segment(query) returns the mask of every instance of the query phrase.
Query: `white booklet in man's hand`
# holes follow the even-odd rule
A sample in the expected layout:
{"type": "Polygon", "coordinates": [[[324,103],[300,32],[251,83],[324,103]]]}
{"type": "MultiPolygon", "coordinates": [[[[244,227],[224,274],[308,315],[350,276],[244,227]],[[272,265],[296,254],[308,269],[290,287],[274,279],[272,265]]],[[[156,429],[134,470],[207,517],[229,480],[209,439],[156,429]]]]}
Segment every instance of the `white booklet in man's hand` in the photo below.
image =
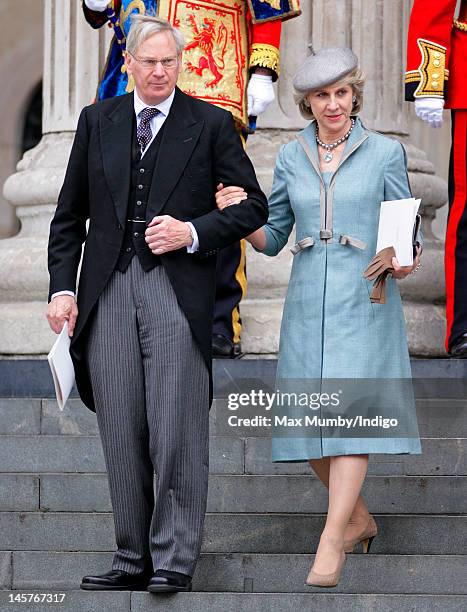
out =
{"type": "Polygon", "coordinates": [[[397,200],[381,202],[376,253],[390,246],[394,247],[397,259],[401,266],[413,266],[413,235],[414,225],[421,201],[420,199],[410,198],[397,200]]]}
{"type": "Polygon", "coordinates": [[[61,332],[48,355],[48,360],[52,374],[54,383],[58,406],[63,411],[65,405],[75,381],[75,374],[73,365],[69,350],[70,344],[70,338],[68,334],[68,322],[66,321],[61,332]]]}

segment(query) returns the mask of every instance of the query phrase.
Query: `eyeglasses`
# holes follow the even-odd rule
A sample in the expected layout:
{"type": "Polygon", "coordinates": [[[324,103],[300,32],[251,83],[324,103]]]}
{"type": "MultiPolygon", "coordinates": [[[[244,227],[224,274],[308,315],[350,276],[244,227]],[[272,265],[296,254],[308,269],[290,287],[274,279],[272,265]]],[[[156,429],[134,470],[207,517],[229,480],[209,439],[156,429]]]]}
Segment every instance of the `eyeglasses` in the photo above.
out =
{"type": "Polygon", "coordinates": [[[150,58],[141,58],[134,56],[130,54],[143,68],[152,70],[156,68],[157,64],[161,64],[162,68],[165,70],[169,70],[174,69],[178,65],[179,61],[178,56],[165,58],[161,60],[150,58]]]}

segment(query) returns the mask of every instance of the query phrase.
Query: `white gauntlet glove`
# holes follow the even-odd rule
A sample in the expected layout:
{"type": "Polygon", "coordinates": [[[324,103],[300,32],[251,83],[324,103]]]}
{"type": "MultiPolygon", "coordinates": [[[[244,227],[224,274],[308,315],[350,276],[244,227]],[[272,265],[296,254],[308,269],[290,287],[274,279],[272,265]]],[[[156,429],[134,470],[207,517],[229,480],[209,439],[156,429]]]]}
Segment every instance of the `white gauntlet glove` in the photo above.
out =
{"type": "Polygon", "coordinates": [[[103,12],[107,7],[110,1],[111,0],[84,0],[85,4],[86,5],[88,9],[99,12],[103,12]]]}
{"type": "Polygon", "coordinates": [[[415,98],[415,111],[417,116],[424,121],[426,121],[431,127],[440,128],[443,122],[443,115],[444,99],[432,97],[415,98]]]}
{"type": "Polygon", "coordinates": [[[248,116],[257,116],[263,113],[269,105],[275,98],[274,90],[272,80],[272,76],[268,75],[252,74],[247,89],[248,111],[248,116]]]}

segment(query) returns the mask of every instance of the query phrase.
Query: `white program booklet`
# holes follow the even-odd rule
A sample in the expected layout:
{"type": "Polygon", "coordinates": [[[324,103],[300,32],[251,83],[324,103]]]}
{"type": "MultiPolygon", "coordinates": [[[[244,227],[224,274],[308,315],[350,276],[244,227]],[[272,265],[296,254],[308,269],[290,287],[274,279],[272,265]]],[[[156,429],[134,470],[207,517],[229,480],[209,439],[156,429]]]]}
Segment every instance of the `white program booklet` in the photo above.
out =
{"type": "Polygon", "coordinates": [[[381,204],[378,233],[376,253],[387,247],[393,246],[400,266],[411,266],[413,263],[413,248],[412,244],[414,224],[421,201],[421,199],[409,198],[400,200],[388,201],[383,201],[381,204]]]}
{"type": "Polygon", "coordinates": [[[62,330],[48,355],[48,360],[52,374],[54,383],[58,406],[63,411],[65,405],[75,381],[75,374],[73,365],[69,350],[70,344],[70,338],[68,334],[68,322],[65,322],[62,330]]]}

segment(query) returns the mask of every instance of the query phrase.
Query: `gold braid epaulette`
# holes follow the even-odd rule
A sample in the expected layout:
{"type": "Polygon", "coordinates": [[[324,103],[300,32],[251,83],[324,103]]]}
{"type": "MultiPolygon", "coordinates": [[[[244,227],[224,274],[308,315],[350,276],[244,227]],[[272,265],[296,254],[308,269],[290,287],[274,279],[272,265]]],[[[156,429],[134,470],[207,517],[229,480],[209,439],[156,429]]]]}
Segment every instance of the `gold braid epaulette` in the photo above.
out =
{"type": "Polygon", "coordinates": [[[261,43],[254,43],[251,48],[250,61],[249,65],[250,69],[254,67],[261,67],[271,69],[278,77],[280,70],[280,54],[279,49],[272,45],[261,43]]]}

